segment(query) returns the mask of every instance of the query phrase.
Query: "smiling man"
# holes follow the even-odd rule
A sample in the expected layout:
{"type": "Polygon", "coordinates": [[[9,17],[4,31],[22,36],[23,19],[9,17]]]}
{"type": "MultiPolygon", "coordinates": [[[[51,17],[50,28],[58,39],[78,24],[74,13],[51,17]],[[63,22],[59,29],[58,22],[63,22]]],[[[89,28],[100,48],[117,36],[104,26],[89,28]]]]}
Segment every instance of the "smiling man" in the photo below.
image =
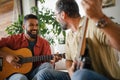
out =
{"type": "MultiPolygon", "coordinates": [[[[36,15],[30,14],[29,14],[25,16],[23,21],[23,25],[22,27],[24,31],[24,33],[19,34],[10,36],[3,38],[0,39],[0,48],[7,47],[13,50],[18,50],[22,48],[29,48],[27,49],[31,50],[33,56],[50,55],[51,55],[51,51],[50,46],[47,40],[44,39],[38,35],[39,29],[38,23],[38,19],[36,15]]],[[[53,68],[53,65],[51,65],[51,60],[49,63],[49,61],[47,62],[43,60],[42,62],[35,62],[33,63],[33,67],[31,71],[28,73],[24,75],[24,74],[19,73],[11,74],[11,76],[9,75],[10,77],[6,79],[9,80],[26,80],[30,79],[31,80],[33,78],[34,80],[38,80],[39,76],[38,76],[41,72],[43,70],[48,68],[51,69],[53,68]]],[[[20,65],[19,62],[20,58],[19,58],[16,53],[16,56],[15,54],[11,54],[4,52],[3,53],[0,49],[0,56],[2,56],[8,63],[9,64],[16,68],[18,68],[18,69],[22,67],[21,63],[20,65]]],[[[52,61],[53,63],[55,59],[55,57],[54,57],[52,61]]],[[[7,74],[7,71],[6,72],[7,74]]]]}

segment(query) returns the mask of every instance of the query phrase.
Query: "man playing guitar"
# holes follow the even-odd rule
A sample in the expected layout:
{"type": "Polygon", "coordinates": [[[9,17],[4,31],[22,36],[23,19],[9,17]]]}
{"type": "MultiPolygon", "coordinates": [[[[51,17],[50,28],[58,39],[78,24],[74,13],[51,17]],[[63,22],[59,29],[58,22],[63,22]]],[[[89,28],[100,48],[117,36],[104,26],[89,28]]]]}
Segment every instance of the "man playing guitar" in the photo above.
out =
{"type": "MultiPolygon", "coordinates": [[[[38,24],[38,20],[37,16],[36,16],[32,14],[29,14],[25,16],[24,19],[22,28],[24,29],[24,33],[19,34],[6,37],[7,38],[0,38],[0,48],[3,48],[5,49],[0,49],[0,55],[3,59],[5,62],[5,64],[3,63],[3,72],[0,72],[0,80],[4,80],[2,79],[7,78],[7,80],[28,80],[28,77],[31,80],[32,78],[38,80],[40,74],[43,69],[48,69],[46,68],[52,69],[53,67],[54,66],[50,63],[53,63],[59,60],[61,58],[56,56],[55,56],[51,59],[53,60],[46,59],[44,61],[44,57],[41,57],[43,58],[42,61],[33,61],[37,59],[36,58],[32,60],[33,64],[33,67],[30,63],[23,64],[23,65],[20,63],[24,63],[25,60],[21,61],[20,55],[24,55],[22,57],[40,56],[42,55],[47,56],[47,55],[51,55],[51,51],[49,43],[44,39],[38,35],[38,31],[39,27],[38,24]],[[15,72],[14,74],[10,74],[8,78],[8,76],[7,74],[9,70],[11,71],[13,69],[15,72]],[[11,50],[16,50],[21,49],[23,48],[28,48],[26,49],[20,50],[15,52],[11,50]],[[4,68],[5,65],[6,65],[8,64],[7,68],[4,68]],[[24,70],[29,70],[25,72],[24,71],[24,70]],[[5,48],[3,47],[8,47],[8,48],[5,48]],[[24,69],[24,67],[25,67],[27,68],[24,69]],[[22,73],[19,72],[23,71],[22,72],[22,73]],[[27,72],[29,71],[29,73],[27,73],[27,72]],[[9,48],[10,48],[11,49],[7,49],[9,48]],[[30,53],[32,54],[27,54],[30,53]],[[13,68],[11,69],[8,68],[13,68]],[[28,64],[28,66],[26,65],[28,64]],[[30,50],[27,50],[28,49],[30,50]],[[32,66],[32,69],[31,67],[32,66]],[[22,68],[23,67],[23,70],[22,68]],[[30,66],[29,65],[30,64],[30,66]]],[[[28,63],[31,59],[27,59],[28,63]]],[[[36,57],[39,59],[41,59],[40,58],[36,57]]]]}

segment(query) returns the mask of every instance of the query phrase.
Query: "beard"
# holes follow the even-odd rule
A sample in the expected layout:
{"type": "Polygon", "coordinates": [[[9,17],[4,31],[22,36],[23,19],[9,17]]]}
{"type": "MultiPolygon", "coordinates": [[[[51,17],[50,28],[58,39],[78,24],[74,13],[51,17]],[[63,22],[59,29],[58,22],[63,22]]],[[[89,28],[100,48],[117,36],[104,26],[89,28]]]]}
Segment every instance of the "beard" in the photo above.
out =
{"type": "Polygon", "coordinates": [[[38,34],[38,31],[36,30],[29,30],[31,31],[27,31],[27,33],[31,38],[36,39],[38,34]],[[32,34],[32,31],[36,31],[36,34],[32,34]]]}
{"type": "Polygon", "coordinates": [[[60,24],[60,25],[63,30],[67,30],[68,29],[67,25],[68,26],[65,22],[61,23],[60,24]]]}

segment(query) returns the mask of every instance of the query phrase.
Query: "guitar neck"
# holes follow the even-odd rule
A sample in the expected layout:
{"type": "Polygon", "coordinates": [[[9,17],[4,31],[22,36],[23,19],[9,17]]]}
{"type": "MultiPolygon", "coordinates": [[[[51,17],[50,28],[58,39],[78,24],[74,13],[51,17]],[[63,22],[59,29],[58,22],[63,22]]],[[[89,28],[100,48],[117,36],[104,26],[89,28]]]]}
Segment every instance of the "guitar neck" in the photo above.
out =
{"type": "MultiPolygon", "coordinates": [[[[54,55],[40,55],[42,56],[38,56],[28,57],[23,57],[21,58],[20,56],[20,60],[19,63],[24,64],[22,63],[35,62],[39,62],[37,61],[42,62],[42,61],[49,62],[51,60],[52,60],[54,55]]],[[[65,54],[59,54],[58,56],[62,58],[65,58],[65,54]]]]}
{"type": "Polygon", "coordinates": [[[80,48],[79,52],[76,57],[76,59],[78,63],[76,67],[76,71],[78,69],[80,69],[81,56],[84,55],[86,44],[86,35],[88,23],[88,19],[89,18],[85,17],[85,21],[83,25],[82,31],[84,31],[80,34],[82,35],[79,43],[80,44],[79,47],[80,48]]]}
{"type": "Polygon", "coordinates": [[[40,62],[44,61],[48,62],[49,61],[53,58],[53,55],[44,55],[40,56],[36,56],[30,57],[21,58],[19,62],[19,63],[23,63],[21,64],[31,62],[36,62],[40,61],[40,62]]]}

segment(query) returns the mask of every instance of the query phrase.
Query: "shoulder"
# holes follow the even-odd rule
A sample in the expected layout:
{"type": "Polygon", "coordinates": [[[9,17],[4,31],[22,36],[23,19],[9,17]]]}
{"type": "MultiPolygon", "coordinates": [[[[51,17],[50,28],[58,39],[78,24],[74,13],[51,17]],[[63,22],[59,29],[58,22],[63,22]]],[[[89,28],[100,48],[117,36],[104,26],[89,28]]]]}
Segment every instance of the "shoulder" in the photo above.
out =
{"type": "Polygon", "coordinates": [[[17,39],[25,36],[21,33],[22,34],[18,34],[10,35],[6,37],[3,38],[10,39],[17,39]]]}
{"type": "Polygon", "coordinates": [[[66,33],[66,41],[69,41],[70,37],[71,39],[72,34],[72,30],[67,30],[66,33]]]}
{"type": "Polygon", "coordinates": [[[84,26],[85,20],[86,22],[86,17],[84,16],[82,17],[81,18],[79,24],[79,26],[84,26]]]}

